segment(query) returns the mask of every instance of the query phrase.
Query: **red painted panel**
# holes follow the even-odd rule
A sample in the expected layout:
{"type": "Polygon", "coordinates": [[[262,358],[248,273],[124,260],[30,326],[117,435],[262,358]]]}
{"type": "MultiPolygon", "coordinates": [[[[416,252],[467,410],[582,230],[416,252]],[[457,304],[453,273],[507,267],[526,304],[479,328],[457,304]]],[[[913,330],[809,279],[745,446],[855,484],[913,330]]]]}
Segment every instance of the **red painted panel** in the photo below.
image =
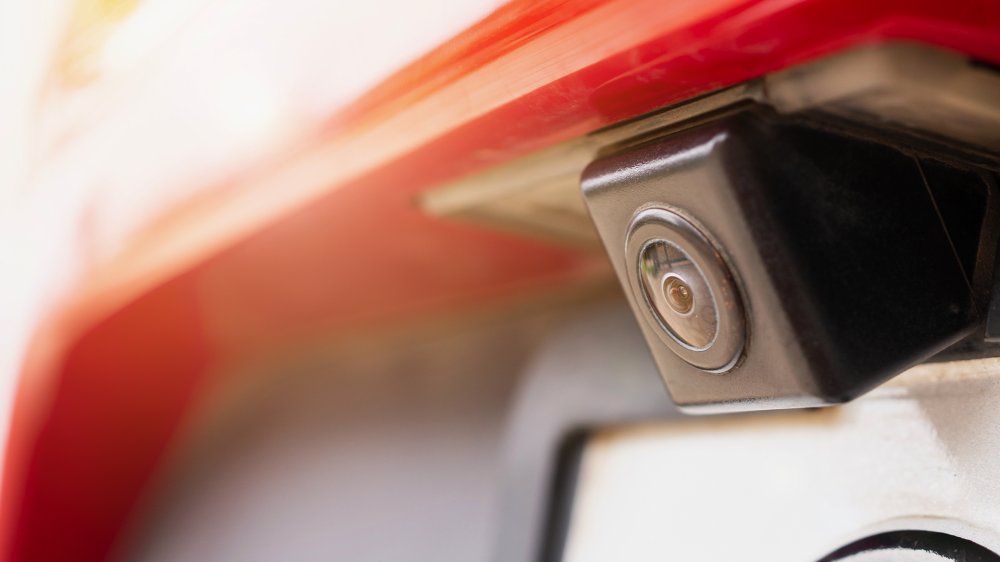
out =
{"type": "Polygon", "coordinates": [[[150,473],[154,470],[210,358],[191,278],[186,276],[164,285],[109,317],[81,338],[66,356],[57,389],[28,456],[21,509],[15,521],[9,560],[59,561],[104,559],[150,473]]]}

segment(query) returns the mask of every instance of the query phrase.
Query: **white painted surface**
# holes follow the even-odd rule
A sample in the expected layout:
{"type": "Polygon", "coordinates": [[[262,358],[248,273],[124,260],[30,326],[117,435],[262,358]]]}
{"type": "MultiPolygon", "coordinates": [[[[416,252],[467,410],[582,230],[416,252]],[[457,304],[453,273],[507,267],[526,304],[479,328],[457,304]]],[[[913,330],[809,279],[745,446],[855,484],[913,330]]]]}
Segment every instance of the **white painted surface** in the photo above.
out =
{"type": "Polygon", "coordinates": [[[846,406],[822,410],[705,418],[604,431],[586,450],[565,558],[568,562],[643,561],[670,560],[800,562],[818,559],[848,542],[863,530],[904,518],[942,518],[977,532],[976,540],[995,549],[1000,545],[1000,380],[1000,361],[994,360],[920,367],[846,406]]]}

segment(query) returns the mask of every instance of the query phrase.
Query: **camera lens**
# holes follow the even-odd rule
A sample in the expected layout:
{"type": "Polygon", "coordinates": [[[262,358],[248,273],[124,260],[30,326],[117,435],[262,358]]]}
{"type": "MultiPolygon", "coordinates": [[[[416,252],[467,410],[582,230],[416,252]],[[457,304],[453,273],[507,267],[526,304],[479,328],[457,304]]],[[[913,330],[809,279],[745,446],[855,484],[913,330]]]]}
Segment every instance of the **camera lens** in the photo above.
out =
{"type": "Polygon", "coordinates": [[[662,326],[678,341],[691,349],[702,350],[712,345],[718,332],[718,315],[714,296],[705,277],[691,257],[675,244],[665,240],[655,240],[647,243],[640,256],[641,282],[647,298],[662,326]]]}
{"type": "Polygon", "coordinates": [[[693,292],[679,277],[667,276],[664,280],[663,291],[667,302],[676,313],[683,315],[687,315],[693,310],[693,292]]]}

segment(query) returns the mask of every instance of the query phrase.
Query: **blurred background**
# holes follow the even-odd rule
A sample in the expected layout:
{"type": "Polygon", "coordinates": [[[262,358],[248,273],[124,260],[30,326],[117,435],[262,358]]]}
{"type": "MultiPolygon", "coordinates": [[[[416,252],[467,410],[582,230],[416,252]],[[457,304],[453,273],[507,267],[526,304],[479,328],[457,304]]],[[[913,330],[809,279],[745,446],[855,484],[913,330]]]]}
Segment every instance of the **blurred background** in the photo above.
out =
{"type": "Polygon", "coordinates": [[[517,380],[539,342],[589,302],[615,302],[606,269],[593,255],[455,225],[409,230],[425,218],[415,207],[412,194],[428,183],[397,186],[398,178],[382,179],[359,213],[357,191],[330,199],[330,193],[480,111],[474,102],[415,111],[408,122],[384,124],[387,112],[420,102],[427,89],[455,79],[433,74],[496,34],[497,26],[465,32],[500,6],[497,1],[363,2],[240,0],[2,0],[0,15],[0,435],[26,435],[8,442],[3,502],[18,539],[7,539],[11,559],[234,560],[487,560],[494,534],[502,429],[517,380]],[[381,227],[400,231],[364,247],[349,233],[380,214],[366,209],[384,204],[396,209],[381,227]],[[357,251],[376,255],[354,264],[357,251]],[[289,212],[293,218],[263,229],[289,212]]]}

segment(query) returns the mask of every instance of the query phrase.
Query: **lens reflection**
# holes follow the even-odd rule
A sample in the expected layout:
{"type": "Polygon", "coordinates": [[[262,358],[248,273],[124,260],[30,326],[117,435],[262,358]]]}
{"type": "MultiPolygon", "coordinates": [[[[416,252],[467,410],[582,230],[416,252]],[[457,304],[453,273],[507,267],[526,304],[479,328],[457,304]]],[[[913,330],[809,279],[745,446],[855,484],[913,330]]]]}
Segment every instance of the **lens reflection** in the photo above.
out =
{"type": "Polygon", "coordinates": [[[681,343],[696,349],[705,349],[714,342],[718,329],[718,316],[714,297],[702,273],[686,253],[677,246],[665,240],[657,240],[646,245],[640,256],[640,276],[647,299],[663,326],[681,343]]]}

